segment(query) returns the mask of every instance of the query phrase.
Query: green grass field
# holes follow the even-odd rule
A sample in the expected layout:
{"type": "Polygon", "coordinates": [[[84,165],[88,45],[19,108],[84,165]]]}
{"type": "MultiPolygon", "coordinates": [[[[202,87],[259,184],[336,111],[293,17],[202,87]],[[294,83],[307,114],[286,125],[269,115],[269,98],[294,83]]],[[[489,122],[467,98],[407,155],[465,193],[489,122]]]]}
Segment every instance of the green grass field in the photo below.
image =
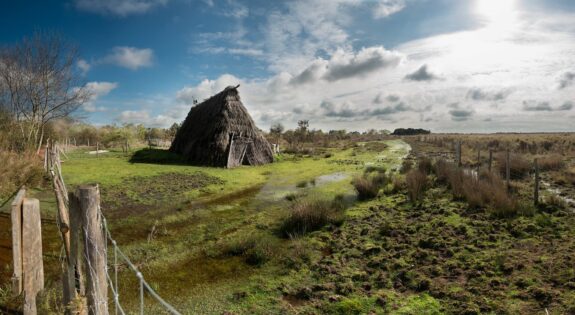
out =
{"type": "MultiPolygon", "coordinates": [[[[289,202],[284,198],[290,194],[315,195],[330,198],[342,193],[353,200],[354,192],[350,182],[353,175],[362,172],[365,165],[377,165],[397,169],[409,151],[409,146],[401,140],[392,140],[382,143],[363,143],[348,149],[330,149],[323,155],[311,157],[279,156],[277,163],[256,167],[241,167],[234,169],[136,163],[130,163],[128,157],[119,152],[104,153],[98,157],[79,151],[70,153],[63,165],[64,177],[69,188],[86,183],[97,183],[101,186],[103,210],[114,237],[160,295],[186,314],[212,314],[227,311],[242,313],[273,313],[287,310],[292,306],[277,289],[278,285],[307,281],[305,266],[295,275],[288,273],[284,262],[303,241],[307,250],[312,250],[311,256],[316,255],[313,234],[303,239],[286,240],[277,236],[276,230],[279,223],[289,212],[289,202]],[[221,249],[232,246],[240,240],[253,237],[274,247],[266,263],[256,266],[237,256],[223,255],[221,249]]],[[[137,289],[135,276],[124,270],[121,274],[120,288],[122,303],[127,309],[135,310],[137,289]]],[[[156,310],[156,305],[150,299],[150,310],[156,310]]]]}

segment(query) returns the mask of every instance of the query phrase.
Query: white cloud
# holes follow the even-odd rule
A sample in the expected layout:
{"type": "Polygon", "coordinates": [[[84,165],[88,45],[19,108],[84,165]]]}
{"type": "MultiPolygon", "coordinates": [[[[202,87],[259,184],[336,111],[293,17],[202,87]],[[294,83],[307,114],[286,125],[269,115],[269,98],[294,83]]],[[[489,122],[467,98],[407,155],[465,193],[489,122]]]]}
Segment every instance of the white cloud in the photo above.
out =
{"type": "Polygon", "coordinates": [[[116,118],[117,121],[123,124],[125,123],[138,124],[143,124],[148,127],[154,127],[165,128],[173,124],[174,118],[163,115],[151,116],[148,110],[138,110],[134,111],[128,110],[120,113],[116,118]]]}
{"type": "Polygon", "coordinates": [[[96,102],[100,97],[108,95],[110,92],[118,87],[118,84],[114,82],[89,82],[84,86],[91,95],[89,100],[83,104],[83,110],[87,112],[94,112],[105,111],[108,110],[104,107],[97,107],[96,102]]]}
{"type": "Polygon", "coordinates": [[[232,75],[226,74],[221,76],[215,80],[203,80],[201,83],[194,87],[185,87],[177,92],[176,99],[180,102],[192,105],[195,99],[200,102],[219,92],[228,86],[235,86],[242,83],[242,80],[232,75]]]}
{"type": "Polygon", "coordinates": [[[374,9],[374,18],[378,19],[387,17],[396,13],[404,9],[406,5],[405,0],[379,0],[374,9]]]}
{"type": "Polygon", "coordinates": [[[85,60],[83,59],[79,59],[77,62],[77,66],[80,70],[82,74],[82,75],[86,75],[90,70],[91,69],[91,65],[85,60]]]}
{"type": "Polygon", "coordinates": [[[74,2],[75,6],[78,10],[95,13],[106,15],[111,15],[122,16],[122,17],[133,14],[140,14],[145,13],[155,7],[162,6],[166,4],[169,0],[75,0],[74,2]]]}
{"type": "Polygon", "coordinates": [[[123,46],[113,47],[112,53],[102,59],[100,62],[103,63],[113,64],[119,66],[133,70],[136,70],[143,67],[150,67],[153,63],[154,53],[152,49],[146,48],[141,49],[139,48],[123,46]]]}

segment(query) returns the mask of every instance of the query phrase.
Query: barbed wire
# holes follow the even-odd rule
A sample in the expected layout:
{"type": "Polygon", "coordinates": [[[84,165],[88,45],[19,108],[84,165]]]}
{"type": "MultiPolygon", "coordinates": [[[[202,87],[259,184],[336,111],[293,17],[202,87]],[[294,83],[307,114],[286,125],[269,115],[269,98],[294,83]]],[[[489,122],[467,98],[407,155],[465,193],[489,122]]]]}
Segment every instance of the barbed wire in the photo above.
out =
{"type": "MultiPolygon", "coordinates": [[[[139,282],[139,302],[140,314],[144,315],[144,293],[146,292],[160,304],[172,315],[182,315],[173,306],[165,301],[146,281],[143,275],[127,256],[120,248],[108,228],[107,221],[98,205],[97,214],[101,219],[102,225],[101,227],[104,234],[104,249],[97,248],[96,251],[105,257],[105,279],[108,284],[113,295],[113,300],[116,314],[126,314],[119,300],[118,262],[118,258],[124,261],[135,275],[139,282]],[[110,277],[108,258],[108,241],[113,245],[113,258],[114,278],[110,277]]],[[[63,179],[61,163],[59,156],[63,151],[55,141],[51,146],[47,147],[50,152],[46,153],[46,169],[52,178],[55,188],[56,194],[61,193],[66,207],[69,213],[69,203],[66,185],[63,179]]],[[[96,272],[91,264],[90,258],[87,252],[84,252],[86,264],[91,275],[96,275],[96,272]]],[[[64,238],[61,236],[63,243],[60,253],[61,261],[64,262],[64,238]]],[[[85,229],[84,239],[86,244],[92,240],[85,229]]],[[[60,231],[61,227],[60,217],[56,222],[60,231]]],[[[92,285],[98,286],[100,282],[92,280],[92,285]]],[[[107,304],[107,301],[95,301],[99,304],[107,304]]]]}

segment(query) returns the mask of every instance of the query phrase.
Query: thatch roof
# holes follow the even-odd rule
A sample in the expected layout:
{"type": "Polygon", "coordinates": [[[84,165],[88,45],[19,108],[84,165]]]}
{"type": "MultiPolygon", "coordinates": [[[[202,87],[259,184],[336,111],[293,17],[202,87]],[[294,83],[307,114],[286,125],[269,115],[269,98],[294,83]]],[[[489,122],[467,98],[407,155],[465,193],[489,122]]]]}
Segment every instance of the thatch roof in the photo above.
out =
{"type": "Polygon", "coordinates": [[[264,137],[257,127],[242,103],[237,89],[239,86],[233,87],[229,86],[221,92],[199,104],[192,107],[171,145],[170,151],[181,154],[190,162],[194,164],[214,166],[233,167],[243,164],[256,165],[264,164],[273,162],[273,154],[271,146],[264,137]]]}

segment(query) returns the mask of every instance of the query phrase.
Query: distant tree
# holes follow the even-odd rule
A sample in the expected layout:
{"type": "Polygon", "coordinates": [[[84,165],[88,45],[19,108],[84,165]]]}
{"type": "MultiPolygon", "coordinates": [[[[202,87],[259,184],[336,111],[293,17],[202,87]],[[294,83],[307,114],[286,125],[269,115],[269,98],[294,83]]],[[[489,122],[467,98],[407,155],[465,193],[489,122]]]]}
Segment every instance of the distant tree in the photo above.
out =
{"type": "Polygon", "coordinates": [[[309,120],[299,120],[298,123],[298,127],[296,131],[296,133],[300,142],[304,142],[307,140],[307,136],[309,127],[309,120]]]}
{"type": "Polygon", "coordinates": [[[181,126],[181,125],[177,123],[173,123],[169,129],[167,129],[166,133],[170,140],[173,140],[181,126]]]}
{"type": "Polygon", "coordinates": [[[273,124],[270,128],[270,136],[271,134],[274,138],[277,143],[281,138],[282,134],[284,131],[284,126],[280,123],[275,123],[277,124],[273,124]]]}
{"type": "Polygon", "coordinates": [[[428,134],[432,133],[428,130],[420,129],[421,128],[416,129],[412,128],[399,128],[394,130],[393,135],[413,135],[428,134]]]}
{"type": "Polygon", "coordinates": [[[18,124],[18,129],[13,131],[19,134],[22,147],[31,148],[35,146],[39,149],[44,139],[46,126],[50,121],[68,116],[91,97],[91,93],[81,82],[81,76],[74,68],[78,59],[77,50],[71,45],[62,40],[57,34],[37,33],[30,38],[26,38],[21,42],[13,46],[6,47],[0,50],[0,102],[0,106],[11,113],[18,124]]]}

